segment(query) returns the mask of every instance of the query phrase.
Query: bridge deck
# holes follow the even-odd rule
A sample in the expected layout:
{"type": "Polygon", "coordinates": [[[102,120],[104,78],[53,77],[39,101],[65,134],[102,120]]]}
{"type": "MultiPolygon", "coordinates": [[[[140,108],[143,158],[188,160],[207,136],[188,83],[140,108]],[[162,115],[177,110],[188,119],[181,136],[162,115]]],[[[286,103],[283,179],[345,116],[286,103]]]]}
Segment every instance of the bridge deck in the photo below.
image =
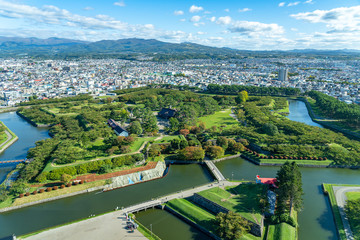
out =
{"type": "Polygon", "coordinates": [[[223,181],[227,180],[225,178],[215,165],[212,161],[208,160],[204,160],[205,163],[209,169],[213,174],[218,181],[223,181]]]}

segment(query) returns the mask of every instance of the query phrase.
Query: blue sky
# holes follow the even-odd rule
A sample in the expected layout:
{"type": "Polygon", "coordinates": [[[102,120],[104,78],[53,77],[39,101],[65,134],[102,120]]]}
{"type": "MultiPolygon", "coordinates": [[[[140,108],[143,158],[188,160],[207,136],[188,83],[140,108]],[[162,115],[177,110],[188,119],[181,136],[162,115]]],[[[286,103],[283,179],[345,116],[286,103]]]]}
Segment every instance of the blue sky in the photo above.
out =
{"type": "Polygon", "coordinates": [[[254,50],[280,50],[309,48],[322,49],[360,49],[360,0],[295,0],[291,1],[273,0],[205,0],[201,1],[123,0],[24,0],[0,0],[0,36],[36,37],[40,38],[57,37],[93,41],[106,39],[137,38],[156,39],[169,42],[192,42],[212,46],[254,50]]]}

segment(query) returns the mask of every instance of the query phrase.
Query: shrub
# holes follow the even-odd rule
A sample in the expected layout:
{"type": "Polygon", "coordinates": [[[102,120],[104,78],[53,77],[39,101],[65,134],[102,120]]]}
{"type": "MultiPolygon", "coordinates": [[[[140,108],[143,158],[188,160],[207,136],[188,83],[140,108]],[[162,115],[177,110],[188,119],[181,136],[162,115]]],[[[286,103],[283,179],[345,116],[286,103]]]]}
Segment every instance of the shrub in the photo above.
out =
{"type": "Polygon", "coordinates": [[[30,194],[31,193],[27,192],[26,191],[25,196],[29,196],[30,194]]]}
{"type": "Polygon", "coordinates": [[[65,188],[65,185],[63,183],[60,187],[61,189],[65,188]]]}
{"type": "Polygon", "coordinates": [[[49,187],[45,189],[47,190],[45,191],[49,192],[53,189],[50,187],[49,187]]]}
{"type": "Polygon", "coordinates": [[[67,182],[66,187],[71,187],[72,185],[72,183],[68,183],[67,182]]]}
{"type": "Polygon", "coordinates": [[[78,185],[79,183],[80,182],[76,181],[72,184],[74,185],[78,185]]]}
{"type": "Polygon", "coordinates": [[[58,186],[54,186],[53,189],[54,190],[58,190],[58,186]]]}
{"type": "Polygon", "coordinates": [[[81,179],[80,184],[83,184],[84,182],[84,180],[82,180],[81,179]]]}
{"type": "Polygon", "coordinates": [[[40,188],[39,193],[44,193],[45,189],[41,189],[40,188]]]}
{"type": "Polygon", "coordinates": [[[22,192],[20,195],[19,193],[19,198],[25,197],[24,196],[24,194],[22,192]]]}
{"type": "Polygon", "coordinates": [[[33,195],[36,195],[38,193],[36,189],[35,191],[32,192],[33,195]]]}

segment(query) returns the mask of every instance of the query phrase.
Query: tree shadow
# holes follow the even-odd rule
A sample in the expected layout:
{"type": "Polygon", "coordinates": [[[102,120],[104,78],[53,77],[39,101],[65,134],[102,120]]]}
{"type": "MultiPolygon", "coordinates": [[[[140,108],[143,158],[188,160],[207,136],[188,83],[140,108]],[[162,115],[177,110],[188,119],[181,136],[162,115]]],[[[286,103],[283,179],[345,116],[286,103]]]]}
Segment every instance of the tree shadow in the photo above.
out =
{"type": "MultiPolygon", "coordinates": [[[[334,216],[331,210],[331,206],[330,201],[328,197],[326,197],[326,206],[325,210],[317,219],[318,223],[320,224],[321,228],[328,231],[332,233],[332,236],[330,236],[326,239],[329,240],[336,240],[338,239],[336,229],[338,228],[336,228],[334,216]]],[[[322,192],[321,186],[319,185],[318,187],[320,193],[320,191],[322,192]]]]}

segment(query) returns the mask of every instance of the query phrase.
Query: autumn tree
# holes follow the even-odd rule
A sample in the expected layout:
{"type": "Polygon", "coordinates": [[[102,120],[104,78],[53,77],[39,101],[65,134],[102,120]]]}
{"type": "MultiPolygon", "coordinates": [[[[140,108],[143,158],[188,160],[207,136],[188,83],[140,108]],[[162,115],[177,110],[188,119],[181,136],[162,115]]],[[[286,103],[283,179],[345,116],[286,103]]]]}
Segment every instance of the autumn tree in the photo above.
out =
{"type": "Polygon", "coordinates": [[[221,158],[224,154],[224,149],[222,147],[218,146],[208,146],[206,150],[206,154],[212,159],[216,159],[221,158]]]}
{"type": "Polygon", "coordinates": [[[201,147],[189,146],[180,151],[179,156],[181,159],[186,160],[195,161],[199,161],[203,160],[205,156],[205,152],[201,147]]]}
{"type": "Polygon", "coordinates": [[[235,98],[237,99],[235,99],[238,104],[241,104],[246,102],[248,98],[248,92],[244,90],[240,92],[239,92],[237,97],[235,98]]]}

